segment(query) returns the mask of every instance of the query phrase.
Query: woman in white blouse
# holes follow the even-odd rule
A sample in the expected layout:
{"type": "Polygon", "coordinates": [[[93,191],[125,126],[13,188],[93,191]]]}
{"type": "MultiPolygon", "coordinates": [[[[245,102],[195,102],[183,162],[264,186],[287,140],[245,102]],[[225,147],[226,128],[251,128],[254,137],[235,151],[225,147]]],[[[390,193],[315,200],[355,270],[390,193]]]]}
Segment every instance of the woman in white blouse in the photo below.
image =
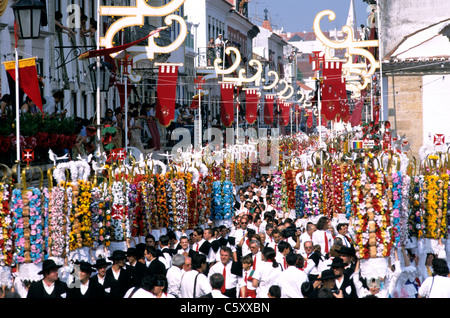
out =
{"type": "Polygon", "coordinates": [[[257,298],[267,298],[269,288],[274,285],[279,275],[283,271],[281,264],[277,263],[275,259],[276,253],[274,249],[270,247],[265,247],[262,252],[262,257],[261,255],[263,261],[255,271],[253,275],[253,287],[257,288],[257,298]]]}

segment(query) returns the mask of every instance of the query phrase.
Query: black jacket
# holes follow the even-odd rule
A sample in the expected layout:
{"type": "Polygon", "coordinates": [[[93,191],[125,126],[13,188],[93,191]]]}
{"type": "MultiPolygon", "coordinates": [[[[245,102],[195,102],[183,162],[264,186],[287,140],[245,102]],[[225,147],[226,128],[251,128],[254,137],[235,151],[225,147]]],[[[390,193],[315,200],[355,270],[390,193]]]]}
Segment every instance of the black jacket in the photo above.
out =
{"type": "Polygon", "coordinates": [[[68,290],[67,284],[59,280],[56,281],[55,284],[53,292],[49,295],[45,290],[43,284],[43,280],[39,280],[39,281],[31,283],[27,294],[27,298],[63,298],[68,295],[67,294],[68,290]]]}
{"type": "Polygon", "coordinates": [[[156,259],[154,259],[147,268],[147,275],[151,276],[156,275],[161,275],[166,276],[166,268],[164,264],[160,260],[156,259]]]}
{"type": "Polygon", "coordinates": [[[106,273],[105,277],[104,288],[107,293],[109,288],[109,294],[107,294],[108,298],[123,298],[126,292],[134,285],[133,280],[132,274],[130,270],[122,268],[119,275],[117,281],[115,278],[111,268],[109,268],[106,273]]]}
{"type": "Polygon", "coordinates": [[[99,282],[98,284],[98,279],[90,279],[89,284],[89,286],[84,296],[81,292],[80,288],[74,287],[76,288],[69,288],[68,291],[67,298],[75,299],[94,298],[98,299],[102,299],[106,297],[104,288],[99,282]]]}

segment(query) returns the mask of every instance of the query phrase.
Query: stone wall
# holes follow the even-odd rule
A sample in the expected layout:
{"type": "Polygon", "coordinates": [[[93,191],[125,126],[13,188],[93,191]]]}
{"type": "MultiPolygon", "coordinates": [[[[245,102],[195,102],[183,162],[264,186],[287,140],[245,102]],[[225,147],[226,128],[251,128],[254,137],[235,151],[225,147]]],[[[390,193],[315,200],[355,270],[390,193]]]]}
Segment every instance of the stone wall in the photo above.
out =
{"type": "Polygon", "coordinates": [[[405,135],[410,144],[412,155],[418,158],[419,150],[423,143],[423,115],[422,76],[388,76],[387,98],[388,102],[388,120],[390,121],[392,129],[400,136],[405,135]]]}

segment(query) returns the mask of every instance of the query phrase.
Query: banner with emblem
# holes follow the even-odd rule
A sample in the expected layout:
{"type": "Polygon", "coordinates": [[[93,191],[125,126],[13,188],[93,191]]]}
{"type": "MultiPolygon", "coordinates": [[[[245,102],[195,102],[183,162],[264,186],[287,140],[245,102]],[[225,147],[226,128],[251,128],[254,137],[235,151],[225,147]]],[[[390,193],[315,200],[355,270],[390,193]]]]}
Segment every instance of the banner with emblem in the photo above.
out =
{"type": "Polygon", "coordinates": [[[264,107],[264,123],[267,125],[272,125],[273,121],[273,117],[274,105],[275,96],[273,95],[267,95],[265,96],[264,107]]]}
{"type": "Polygon", "coordinates": [[[170,64],[159,64],[159,71],[157,89],[156,112],[155,116],[163,127],[167,127],[171,124],[174,119],[175,112],[176,96],[176,90],[178,74],[178,65],[170,64]]]}
{"type": "Polygon", "coordinates": [[[328,121],[336,120],[336,117],[340,116],[341,108],[343,106],[343,113],[346,118],[349,116],[345,110],[345,105],[340,102],[346,102],[347,98],[345,78],[342,77],[342,62],[336,61],[325,61],[323,69],[323,75],[324,79],[321,85],[321,97],[322,101],[321,115],[328,121]]]}
{"type": "Polygon", "coordinates": [[[288,102],[283,101],[280,106],[281,114],[281,123],[285,126],[287,126],[290,122],[290,115],[291,103],[286,103],[288,102]]]}
{"type": "Polygon", "coordinates": [[[222,123],[225,127],[229,127],[234,121],[234,84],[226,83],[221,83],[221,119],[222,123]]]}
{"type": "Polygon", "coordinates": [[[248,124],[254,124],[256,121],[258,117],[258,105],[259,99],[258,90],[256,89],[247,89],[246,91],[245,89],[246,101],[246,120],[248,124]]]}

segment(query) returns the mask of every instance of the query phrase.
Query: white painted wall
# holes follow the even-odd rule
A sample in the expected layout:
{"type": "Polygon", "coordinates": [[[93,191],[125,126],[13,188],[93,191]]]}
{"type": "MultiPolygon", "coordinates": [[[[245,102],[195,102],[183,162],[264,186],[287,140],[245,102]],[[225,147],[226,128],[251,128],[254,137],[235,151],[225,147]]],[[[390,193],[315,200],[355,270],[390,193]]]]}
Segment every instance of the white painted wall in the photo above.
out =
{"type": "Polygon", "coordinates": [[[423,77],[423,144],[433,144],[433,136],[436,134],[445,134],[446,138],[445,139],[446,143],[450,142],[450,127],[449,123],[450,113],[450,75],[428,75],[423,77]]]}

